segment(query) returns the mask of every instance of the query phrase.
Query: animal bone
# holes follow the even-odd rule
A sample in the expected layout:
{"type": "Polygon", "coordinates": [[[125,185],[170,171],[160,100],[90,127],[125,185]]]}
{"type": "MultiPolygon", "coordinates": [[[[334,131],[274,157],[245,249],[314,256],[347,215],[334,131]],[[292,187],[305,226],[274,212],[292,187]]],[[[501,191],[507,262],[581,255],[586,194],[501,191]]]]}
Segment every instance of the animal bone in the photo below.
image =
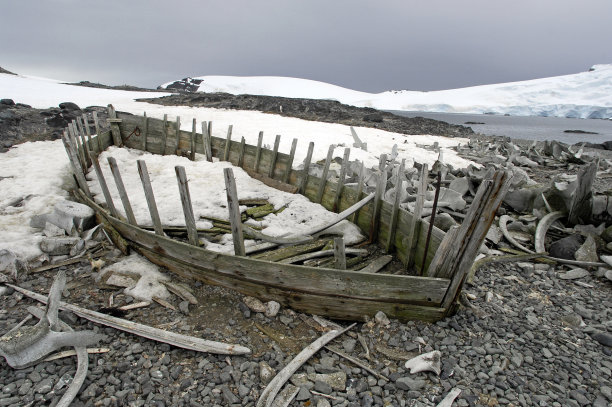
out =
{"type": "Polygon", "coordinates": [[[412,374],[425,371],[431,371],[437,374],[435,375],[440,375],[441,371],[441,351],[432,351],[418,356],[409,360],[405,363],[405,367],[410,370],[412,374]]]}

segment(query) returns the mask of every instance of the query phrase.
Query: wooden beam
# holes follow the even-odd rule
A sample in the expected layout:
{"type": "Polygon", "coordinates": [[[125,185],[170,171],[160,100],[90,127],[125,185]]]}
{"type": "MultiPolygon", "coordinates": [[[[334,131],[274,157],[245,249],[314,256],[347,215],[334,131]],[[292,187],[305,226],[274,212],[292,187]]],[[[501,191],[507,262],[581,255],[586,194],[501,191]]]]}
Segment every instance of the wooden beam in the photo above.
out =
{"type": "Polygon", "coordinates": [[[245,256],[245,250],[244,241],[240,211],[236,185],[232,168],[224,168],[224,175],[230,222],[231,226],[234,248],[235,254],[238,256],[245,256]]]}
{"type": "Polygon", "coordinates": [[[231,147],[231,140],[233,125],[230,124],[228,128],[225,144],[223,157],[223,161],[229,161],[229,155],[231,147]]]}
{"type": "Polygon", "coordinates": [[[408,228],[408,232],[406,236],[407,240],[406,251],[406,270],[407,270],[414,265],[415,257],[415,252],[422,223],[421,218],[425,195],[427,190],[428,170],[427,164],[423,164],[421,168],[419,182],[417,189],[417,195],[414,212],[408,228]]]}
{"type": "Polygon", "coordinates": [[[212,162],[212,153],[211,138],[206,121],[202,121],[201,125],[202,129],[202,133],[203,143],[204,153],[208,162],[212,162]]]}
{"type": "Polygon", "coordinates": [[[335,212],[338,212],[338,206],[344,185],[346,177],[347,169],[349,165],[350,148],[345,148],[341,167],[335,196],[332,210],[335,212]]]}
{"type": "Polygon", "coordinates": [[[97,114],[97,111],[93,111],[92,114],[94,120],[94,124],[95,128],[97,141],[98,147],[98,153],[101,153],[103,150],[103,148],[101,140],[101,131],[97,114]]]}
{"type": "Polygon", "coordinates": [[[278,151],[281,139],[281,135],[277,135],[275,138],[274,147],[273,146],[272,156],[269,169],[268,175],[270,178],[274,178],[274,172],[278,155],[278,151]]]}
{"type": "Polygon", "coordinates": [[[343,237],[334,237],[334,268],[342,270],[346,270],[346,259],[345,246],[343,237]]]}
{"type": "Polygon", "coordinates": [[[107,105],[108,114],[109,118],[108,119],[110,126],[114,145],[120,147],[124,144],[121,137],[120,129],[118,123],[119,123],[116,112],[112,104],[107,105]]]}
{"type": "Polygon", "coordinates": [[[191,161],[195,161],[196,146],[196,128],[197,124],[196,122],[196,118],[193,118],[192,123],[192,130],[190,138],[190,159],[191,161]]]}
{"type": "Polygon", "coordinates": [[[130,224],[137,226],[137,223],[130,203],[128,195],[126,190],[116,161],[114,157],[108,157],[108,162],[115,181],[116,186],[118,190],[121,200],[125,210],[127,219],[130,224]]]}
{"type": "Polygon", "coordinates": [[[402,159],[401,163],[398,170],[396,183],[395,194],[395,198],[393,206],[391,213],[391,217],[389,223],[389,229],[387,241],[385,247],[387,253],[391,251],[394,247],[399,207],[401,196],[403,180],[402,180],[404,172],[405,164],[405,159],[402,159]]]}
{"type": "Polygon", "coordinates": [[[180,166],[175,166],[175,170],[177,178],[179,190],[188,234],[189,243],[195,246],[199,246],[199,242],[191,200],[189,191],[188,182],[184,167],[180,166]]]}
{"type": "Polygon", "coordinates": [[[110,212],[113,217],[118,218],[119,216],[113,201],[102,171],[97,157],[94,153],[92,156],[92,164],[94,168],[100,186],[106,202],[108,208],[110,212]]]}
{"type": "Polygon", "coordinates": [[[375,194],[374,201],[374,205],[373,214],[371,219],[370,234],[369,241],[373,243],[375,242],[378,236],[378,231],[380,224],[380,214],[383,201],[383,197],[385,192],[387,180],[386,161],[386,154],[381,154],[379,164],[380,171],[380,175],[375,194]]]}
{"type": "Polygon", "coordinates": [[[243,167],[244,163],[244,158],[245,148],[246,142],[244,137],[241,137],[241,140],[239,150],[239,154],[237,166],[239,167],[243,167]]]}
{"type": "Polygon", "coordinates": [[[161,153],[162,155],[166,155],[167,146],[168,122],[168,118],[167,114],[164,114],[164,116],[162,126],[162,138],[161,153]]]}
{"type": "Polygon", "coordinates": [[[177,116],[176,119],[175,126],[175,130],[176,134],[175,137],[176,141],[175,154],[180,156],[180,131],[181,123],[180,116],[177,116]]]}
{"type": "Polygon", "coordinates": [[[95,152],[95,149],[93,145],[91,136],[91,132],[87,115],[88,114],[84,113],[82,114],[83,126],[85,132],[88,144],[89,150],[95,152]]]}
{"type": "Polygon", "coordinates": [[[143,139],[143,151],[148,151],[148,133],[149,121],[146,112],[144,112],[143,115],[143,133],[142,131],[143,139]]]}
{"type": "Polygon", "coordinates": [[[587,165],[583,166],[579,171],[577,175],[577,187],[572,196],[571,205],[569,209],[568,220],[570,225],[583,224],[587,224],[590,220],[592,216],[592,188],[593,182],[596,176],[598,165],[598,160],[597,160],[587,165]]]}
{"type": "Polygon", "coordinates": [[[303,164],[303,168],[301,178],[299,182],[299,193],[303,195],[305,193],[307,182],[308,184],[309,170],[314,148],[314,142],[310,142],[306,156],[303,164]]]}
{"type": "Polygon", "coordinates": [[[259,171],[259,167],[261,158],[261,154],[263,138],[263,131],[260,131],[258,137],[258,143],[257,143],[255,159],[254,166],[254,170],[257,174],[259,171]]]}
{"type": "Polygon", "coordinates": [[[65,148],[68,155],[70,164],[72,168],[73,173],[76,178],[78,186],[86,195],[88,197],[92,200],[92,195],[88,187],[81,165],[77,156],[75,148],[72,144],[70,139],[66,131],[64,131],[62,139],[65,148]]]}
{"type": "Polygon", "coordinates": [[[144,160],[137,160],[137,164],[140,177],[153,225],[156,234],[164,237],[164,232],[158,211],[154,195],[149,176],[146,164],[144,160]]]}
{"type": "MultiPolygon", "coordinates": [[[[365,173],[365,166],[363,160],[360,167],[356,197],[356,201],[359,201],[363,192],[365,173]]],[[[349,220],[353,223],[356,223],[358,216],[358,211],[351,216],[351,220],[349,220]]]]}
{"type": "Polygon", "coordinates": [[[316,198],[314,202],[317,203],[321,203],[327,181],[328,174],[335,147],[333,144],[329,146],[327,155],[322,174],[319,182],[319,186],[316,198]]]}
{"type": "Polygon", "coordinates": [[[82,172],[85,173],[88,167],[86,161],[82,144],[77,132],[74,122],[68,123],[68,131],[69,137],[76,152],[78,157],[82,172]]]}
{"type": "Polygon", "coordinates": [[[289,177],[292,170],[293,161],[294,161],[297,144],[297,138],[292,139],[292,143],[288,160],[286,166],[285,172],[283,178],[283,182],[287,183],[289,181],[289,177]]]}
{"type": "Polygon", "coordinates": [[[76,120],[76,124],[75,128],[80,138],[81,143],[84,149],[84,151],[87,167],[88,169],[91,165],[91,155],[89,147],[89,144],[86,139],[84,128],[81,117],[77,117],[76,120]]]}

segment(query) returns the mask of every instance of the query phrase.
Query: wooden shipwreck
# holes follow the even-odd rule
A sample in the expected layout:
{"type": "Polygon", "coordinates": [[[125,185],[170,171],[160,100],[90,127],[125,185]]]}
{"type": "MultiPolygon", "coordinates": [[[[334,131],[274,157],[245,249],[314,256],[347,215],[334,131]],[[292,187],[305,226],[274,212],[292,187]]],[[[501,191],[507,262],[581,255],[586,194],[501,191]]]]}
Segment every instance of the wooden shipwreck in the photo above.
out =
{"type": "MultiPolygon", "coordinates": [[[[99,220],[117,245],[125,250],[129,246],[152,261],[188,278],[226,287],[263,300],[273,300],[299,311],[345,320],[360,320],[373,317],[379,310],[396,319],[436,321],[454,312],[460,291],[509,184],[508,174],[504,171],[495,172],[481,183],[463,223],[446,233],[432,226],[425,220],[399,207],[399,199],[390,204],[382,199],[384,186],[379,186],[374,194],[366,196],[361,187],[355,188],[342,185],[343,176],[338,183],[326,180],[333,149],[328,155],[321,178],[308,174],[313,147],[311,142],[302,170],[292,169],[297,140],[293,142],[290,154],[278,152],[279,135],[272,150],[262,147],[262,133],[257,146],[231,140],[231,126],[226,138],[211,137],[211,123],[202,122],[199,134],[194,120],[191,132],[180,130],[180,118],[174,122],[119,113],[109,106],[109,130],[101,131],[95,114],[96,135],[91,135],[87,118],[73,122],[64,134],[63,139],[78,186],[75,195],[95,210],[99,220]],[[392,253],[404,264],[400,274],[387,274],[368,271],[374,269],[346,270],[342,261],[343,243],[336,242],[337,261],[329,267],[312,267],[271,261],[245,253],[242,238],[240,217],[230,216],[236,254],[219,253],[200,247],[189,195],[188,183],[183,167],[176,167],[177,176],[186,223],[188,242],[168,237],[161,224],[144,162],[139,162],[139,170],[155,231],[147,230],[136,223],[119,171],[111,158],[109,162],[127,219],[123,218],[117,211],[99,166],[97,155],[112,145],[133,148],[156,154],[181,154],[194,159],[196,153],[230,162],[270,185],[295,191],[333,211],[351,215],[354,223],[387,253],[392,253]],[[105,207],[95,203],[87,185],[85,175],[92,165],[105,197],[105,207]]],[[[229,208],[237,213],[236,196],[232,193],[231,174],[226,173],[229,208]]],[[[426,183],[422,182],[419,198],[421,203],[426,183]]]]}

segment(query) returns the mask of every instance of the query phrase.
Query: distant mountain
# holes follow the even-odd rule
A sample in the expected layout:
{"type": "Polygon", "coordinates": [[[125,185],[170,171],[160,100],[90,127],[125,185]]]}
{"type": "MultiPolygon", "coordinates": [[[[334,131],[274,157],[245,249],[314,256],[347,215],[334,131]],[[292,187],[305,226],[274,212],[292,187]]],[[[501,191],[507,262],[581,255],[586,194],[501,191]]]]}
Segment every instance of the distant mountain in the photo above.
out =
{"type": "Polygon", "coordinates": [[[389,91],[375,94],[353,90],[322,82],[297,78],[261,76],[257,77],[209,76],[186,78],[161,85],[162,89],[196,92],[223,92],[233,94],[247,94],[316,99],[331,99],[355,106],[371,107],[383,110],[394,110],[481,114],[485,113],[524,116],[556,116],[563,117],[612,119],[612,65],[594,65],[589,71],[575,74],[516,82],[486,85],[439,91],[425,92],[404,90],[398,91],[389,91]]]}

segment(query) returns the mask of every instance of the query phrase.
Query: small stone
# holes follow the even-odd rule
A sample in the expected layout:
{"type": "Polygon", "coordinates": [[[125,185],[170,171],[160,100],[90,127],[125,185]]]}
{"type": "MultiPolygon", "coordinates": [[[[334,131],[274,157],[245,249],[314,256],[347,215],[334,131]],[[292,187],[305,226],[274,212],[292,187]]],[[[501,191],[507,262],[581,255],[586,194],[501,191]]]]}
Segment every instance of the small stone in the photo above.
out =
{"type": "Polygon", "coordinates": [[[179,304],[179,310],[185,315],[189,315],[189,302],[187,301],[181,301],[179,304]]]}
{"type": "Polygon", "coordinates": [[[275,317],[278,313],[280,309],[280,305],[278,302],[274,301],[270,301],[265,304],[265,315],[270,318],[275,317]]]}
{"type": "Polygon", "coordinates": [[[553,356],[553,355],[550,350],[549,350],[546,348],[542,348],[542,353],[545,358],[552,358],[553,356]]]}
{"type": "Polygon", "coordinates": [[[608,347],[612,347],[612,333],[608,332],[596,331],[593,333],[591,333],[591,337],[595,340],[603,345],[608,347]]]}
{"type": "Polygon", "coordinates": [[[416,380],[409,377],[401,377],[396,380],[395,384],[399,389],[407,391],[411,390],[416,391],[422,389],[426,384],[425,380],[416,380]]]}
{"type": "Polygon", "coordinates": [[[275,374],[275,370],[266,362],[265,361],[261,361],[260,363],[259,361],[260,375],[260,379],[262,383],[266,385],[271,381],[275,374]]]}
{"type": "Polygon", "coordinates": [[[349,353],[351,353],[354,351],[356,344],[357,341],[355,339],[349,338],[342,342],[342,345],[345,351],[349,353]]]}
{"type": "Polygon", "coordinates": [[[264,313],[266,310],[266,306],[258,299],[253,297],[245,296],[243,300],[244,304],[251,310],[255,312],[264,313]]]}
{"type": "Polygon", "coordinates": [[[583,278],[589,275],[589,273],[587,270],[580,268],[574,268],[564,273],[559,275],[559,278],[565,280],[571,280],[576,279],[583,278]]]}
{"type": "Polygon", "coordinates": [[[331,385],[322,381],[315,381],[314,388],[315,391],[326,394],[330,394],[332,391],[332,389],[331,385]]]}
{"type": "Polygon", "coordinates": [[[568,314],[561,317],[561,322],[568,326],[577,327],[583,326],[585,325],[580,315],[573,313],[569,314],[568,314]]]}
{"type": "Polygon", "coordinates": [[[378,311],[375,315],[375,322],[383,326],[387,326],[391,323],[390,322],[388,318],[384,312],[380,311],[378,311]]]}
{"type": "Polygon", "coordinates": [[[46,394],[50,392],[52,390],[53,386],[53,382],[51,378],[47,378],[42,380],[35,386],[34,391],[36,393],[46,394]]]}
{"type": "Polygon", "coordinates": [[[298,393],[295,398],[295,400],[299,401],[303,401],[307,400],[311,398],[311,394],[309,390],[308,389],[304,387],[300,387],[300,389],[298,393]]]}

